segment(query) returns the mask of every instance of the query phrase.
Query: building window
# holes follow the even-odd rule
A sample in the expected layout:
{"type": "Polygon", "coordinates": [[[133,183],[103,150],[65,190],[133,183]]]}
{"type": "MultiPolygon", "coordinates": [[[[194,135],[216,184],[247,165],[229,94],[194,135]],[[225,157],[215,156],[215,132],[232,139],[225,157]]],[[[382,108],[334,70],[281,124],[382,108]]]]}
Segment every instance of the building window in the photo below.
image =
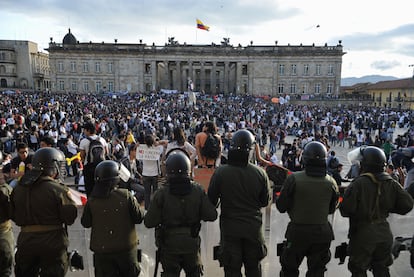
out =
{"type": "Polygon", "coordinates": [[[315,94],[320,94],[321,86],[321,85],[322,84],[318,83],[316,84],[315,85],[315,94]]]}
{"type": "Polygon", "coordinates": [[[147,74],[151,74],[151,64],[150,63],[146,63],[145,66],[145,73],[147,74]]]}
{"type": "Polygon", "coordinates": [[[328,69],[328,75],[334,75],[334,66],[331,64],[329,64],[328,69]]]}
{"type": "Polygon", "coordinates": [[[89,82],[88,81],[84,81],[83,84],[83,91],[85,92],[89,92],[89,82]]]}
{"type": "Polygon", "coordinates": [[[63,91],[65,89],[64,82],[65,81],[61,80],[59,82],[59,90],[63,91]]]}
{"type": "Polygon", "coordinates": [[[296,92],[296,84],[292,83],[290,86],[290,92],[291,94],[295,94],[296,92]]]}
{"type": "Polygon", "coordinates": [[[306,75],[309,75],[309,64],[305,64],[304,67],[304,73],[302,74],[306,75]]]}
{"type": "Polygon", "coordinates": [[[109,63],[108,64],[108,73],[113,73],[113,63],[111,62],[109,63]]]}
{"type": "Polygon", "coordinates": [[[71,90],[76,92],[77,90],[77,82],[75,81],[73,81],[71,85],[71,90]]]}
{"type": "Polygon", "coordinates": [[[306,90],[308,90],[307,85],[308,84],[304,84],[302,88],[302,93],[305,94],[309,92],[306,90]]]}
{"type": "Polygon", "coordinates": [[[76,62],[73,62],[72,60],[71,65],[71,72],[76,72],[76,62]]]}
{"type": "Polygon", "coordinates": [[[296,64],[292,64],[291,67],[291,73],[292,75],[296,75],[297,73],[297,65],[296,64]]]}
{"type": "Polygon", "coordinates": [[[83,71],[84,73],[89,72],[89,64],[86,62],[84,62],[83,65],[83,71]]]}
{"type": "Polygon", "coordinates": [[[248,73],[248,66],[246,65],[242,65],[242,75],[247,75],[248,73]]]}
{"type": "Polygon", "coordinates": [[[96,62],[95,65],[95,72],[98,73],[100,72],[100,62],[96,62]]]}
{"type": "Polygon", "coordinates": [[[284,85],[282,84],[278,84],[278,92],[279,94],[283,94],[284,92],[284,85]]]}
{"type": "Polygon", "coordinates": [[[114,90],[114,82],[113,81],[109,81],[108,84],[108,90],[111,92],[115,91],[114,90]]]}
{"type": "Polygon", "coordinates": [[[321,64],[317,64],[316,67],[316,75],[320,76],[321,74],[321,64]]]}
{"type": "Polygon", "coordinates": [[[58,72],[63,72],[64,70],[63,62],[58,62],[58,72]]]}
{"type": "Polygon", "coordinates": [[[95,89],[97,93],[98,91],[98,94],[101,90],[102,86],[102,82],[100,81],[96,81],[95,84],[95,89]]]}
{"type": "Polygon", "coordinates": [[[331,83],[330,82],[327,86],[327,94],[332,94],[333,92],[333,84],[331,83]]]}
{"type": "Polygon", "coordinates": [[[280,64],[279,67],[279,75],[284,75],[285,73],[285,65],[284,64],[280,64]]]}

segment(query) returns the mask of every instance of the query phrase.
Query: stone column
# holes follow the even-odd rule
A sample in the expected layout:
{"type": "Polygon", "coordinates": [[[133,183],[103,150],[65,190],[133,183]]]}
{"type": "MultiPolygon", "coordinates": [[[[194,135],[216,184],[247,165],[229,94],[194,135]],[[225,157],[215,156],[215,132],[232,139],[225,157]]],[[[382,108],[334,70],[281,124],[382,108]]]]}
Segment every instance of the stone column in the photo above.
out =
{"type": "Polygon", "coordinates": [[[155,60],[151,62],[151,88],[152,90],[156,90],[158,89],[157,86],[157,64],[155,60]]]}
{"type": "Polygon", "coordinates": [[[224,65],[224,85],[223,90],[225,94],[228,94],[229,92],[229,62],[225,62],[224,65]]]}
{"type": "Polygon", "coordinates": [[[205,63],[203,62],[199,63],[201,64],[200,71],[200,91],[205,91],[205,80],[206,76],[205,71],[205,63]]]}
{"type": "Polygon", "coordinates": [[[211,92],[213,95],[216,94],[217,90],[216,92],[216,85],[217,87],[216,80],[216,63],[214,60],[212,63],[212,67],[210,75],[211,83],[210,81],[211,85],[211,92]]]}

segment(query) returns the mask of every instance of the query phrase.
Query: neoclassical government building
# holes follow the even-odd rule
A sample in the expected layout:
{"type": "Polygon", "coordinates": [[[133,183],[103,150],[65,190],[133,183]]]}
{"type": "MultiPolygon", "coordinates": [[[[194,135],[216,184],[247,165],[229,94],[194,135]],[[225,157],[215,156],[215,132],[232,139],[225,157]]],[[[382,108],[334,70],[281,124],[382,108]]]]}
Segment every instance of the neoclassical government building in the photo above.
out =
{"type": "Polygon", "coordinates": [[[171,37],[164,46],[148,45],[140,41],[136,44],[112,42],[114,43],[79,42],[70,30],[59,44],[51,38],[48,49],[49,55],[51,90],[55,92],[70,92],[91,93],[124,91],[135,92],[143,92],[167,90],[187,91],[191,89],[209,94],[223,93],[265,95],[296,95],[300,94],[319,95],[333,95],[339,93],[343,50],[340,40],[336,46],[296,45],[260,45],[231,45],[227,37],[219,44],[204,45],[180,44],[171,37]]]}

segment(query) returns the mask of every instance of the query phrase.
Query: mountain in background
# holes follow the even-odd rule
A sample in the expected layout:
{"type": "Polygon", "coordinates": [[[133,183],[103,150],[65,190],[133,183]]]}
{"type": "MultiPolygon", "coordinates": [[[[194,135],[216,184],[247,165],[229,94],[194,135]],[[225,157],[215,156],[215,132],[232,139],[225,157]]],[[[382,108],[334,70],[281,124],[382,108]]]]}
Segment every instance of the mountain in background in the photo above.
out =
{"type": "Polygon", "coordinates": [[[342,78],[341,81],[341,86],[351,86],[358,83],[376,83],[382,81],[398,80],[399,78],[394,77],[392,76],[372,75],[368,75],[366,76],[358,77],[354,77],[342,78]]]}

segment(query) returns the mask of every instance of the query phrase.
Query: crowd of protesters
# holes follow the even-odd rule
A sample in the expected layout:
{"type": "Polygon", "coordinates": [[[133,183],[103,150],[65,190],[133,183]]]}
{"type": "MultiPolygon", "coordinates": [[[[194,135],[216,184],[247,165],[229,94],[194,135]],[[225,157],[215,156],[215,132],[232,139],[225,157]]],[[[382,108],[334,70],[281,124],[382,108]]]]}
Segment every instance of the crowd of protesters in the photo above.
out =
{"type": "MultiPolygon", "coordinates": [[[[172,140],[173,129],[178,126],[184,129],[188,142],[194,145],[196,134],[201,131],[202,122],[210,121],[215,122],[222,137],[224,152],[228,147],[232,132],[241,128],[248,128],[255,133],[257,143],[262,147],[264,157],[269,160],[272,156],[278,160],[276,156],[277,151],[283,165],[294,171],[300,170],[300,151],[306,142],[313,140],[323,141],[326,145],[352,148],[364,144],[382,146],[387,156],[395,148],[413,145],[414,127],[412,111],[373,107],[327,107],[303,105],[275,104],[265,98],[248,95],[220,95],[212,97],[208,95],[198,95],[195,102],[184,94],[155,93],[122,95],[66,94],[53,94],[48,92],[22,93],[11,95],[2,95],[0,102],[1,150],[6,154],[14,154],[18,143],[25,142],[33,152],[39,148],[42,141],[64,150],[65,154],[69,157],[76,155],[80,140],[83,136],[82,127],[86,121],[95,123],[97,133],[109,143],[111,156],[115,157],[119,150],[126,149],[132,142],[144,143],[145,135],[152,134],[160,140],[172,140]],[[393,141],[393,134],[396,127],[406,128],[407,132],[393,141]],[[291,145],[284,142],[289,134],[297,137],[291,145]]],[[[76,174],[76,168],[68,169],[70,174],[76,174]]],[[[121,156],[128,152],[123,150],[121,156]]]]}

